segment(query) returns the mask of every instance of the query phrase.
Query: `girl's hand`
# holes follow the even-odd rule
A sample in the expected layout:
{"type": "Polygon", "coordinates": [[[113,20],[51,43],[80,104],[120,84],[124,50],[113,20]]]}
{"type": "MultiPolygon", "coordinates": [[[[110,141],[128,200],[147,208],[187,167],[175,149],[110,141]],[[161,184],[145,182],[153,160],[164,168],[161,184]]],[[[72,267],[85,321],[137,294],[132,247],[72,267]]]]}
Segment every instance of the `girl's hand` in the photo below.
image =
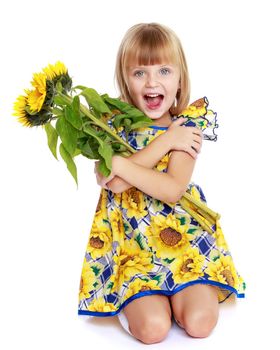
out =
{"type": "Polygon", "coordinates": [[[98,170],[98,166],[100,162],[101,161],[96,161],[95,163],[95,167],[94,171],[96,175],[97,184],[101,186],[103,188],[108,189],[108,187],[106,185],[108,182],[114,178],[115,174],[112,168],[111,174],[107,177],[103,176],[98,170]]]}
{"type": "Polygon", "coordinates": [[[166,133],[169,135],[171,143],[171,150],[177,150],[184,151],[188,153],[196,160],[198,153],[200,153],[201,148],[202,144],[203,134],[199,128],[195,127],[186,127],[182,125],[186,120],[183,116],[174,121],[169,127],[166,133]]]}

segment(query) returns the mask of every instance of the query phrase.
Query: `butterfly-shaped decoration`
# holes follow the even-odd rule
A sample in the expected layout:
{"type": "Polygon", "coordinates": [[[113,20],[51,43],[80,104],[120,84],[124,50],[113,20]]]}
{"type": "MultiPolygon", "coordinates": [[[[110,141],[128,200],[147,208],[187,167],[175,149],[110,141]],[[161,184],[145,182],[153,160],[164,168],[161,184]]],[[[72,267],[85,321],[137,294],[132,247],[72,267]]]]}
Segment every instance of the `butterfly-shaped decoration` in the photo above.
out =
{"type": "Polygon", "coordinates": [[[182,117],[182,116],[186,118],[186,122],[182,125],[201,128],[205,140],[217,141],[217,136],[215,133],[215,129],[218,128],[217,119],[217,113],[207,108],[209,103],[207,97],[204,97],[197,100],[192,103],[178,115],[176,119],[182,117]]]}

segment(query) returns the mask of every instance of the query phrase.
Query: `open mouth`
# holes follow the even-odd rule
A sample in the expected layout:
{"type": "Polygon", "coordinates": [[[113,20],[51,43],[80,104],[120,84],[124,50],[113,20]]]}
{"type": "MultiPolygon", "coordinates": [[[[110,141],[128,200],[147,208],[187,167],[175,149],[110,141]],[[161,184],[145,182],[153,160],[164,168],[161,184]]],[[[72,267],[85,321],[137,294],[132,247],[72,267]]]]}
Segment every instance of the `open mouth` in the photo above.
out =
{"type": "Polygon", "coordinates": [[[161,94],[146,94],[145,96],[144,94],[144,99],[148,108],[151,109],[156,109],[160,107],[164,98],[165,97],[161,94]]]}

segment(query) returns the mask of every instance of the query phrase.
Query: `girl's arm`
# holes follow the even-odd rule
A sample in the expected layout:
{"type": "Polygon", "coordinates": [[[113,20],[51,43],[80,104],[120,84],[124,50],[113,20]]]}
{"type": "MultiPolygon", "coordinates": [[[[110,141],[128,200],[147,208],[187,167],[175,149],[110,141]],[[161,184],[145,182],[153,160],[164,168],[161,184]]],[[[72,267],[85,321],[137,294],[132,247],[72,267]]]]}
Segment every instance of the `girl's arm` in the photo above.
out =
{"type": "MultiPolygon", "coordinates": [[[[173,141],[174,139],[172,134],[167,131],[166,132],[158,136],[145,147],[132,155],[126,158],[135,164],[150,169],[154,168],[158,163],[173,147],[173,141]]],[[[106,185],[112,192],[116,193],[120,193],[134,186],[131,182],[127,181],[122,177],[116,175],[113,179],[106,183],[106,185]]]]}
{"type": "Polygon", "coordinates": [[[112,170],[115,174],[123,179],[140,190],[154,198],[158,199],[164,202],[169,202],[173,203],[177,201],[182,195],[182,187],[170,174],[147,168],[140,165],[134,163],[130,160],[126,158],[119,156],[113,156],[112,161],[112,170]]]}
{"type": "MultiPolygon", "coordinates": [[[[128,158],[130,160],[134,163],[147,168],[151,169],[170,151],[178,150],[187,152],[195,159],[200,150],[202,137],[202,132],[198,128],[190,127],[182,127],[181,124],[185,123],[185,118],[181,117],[174,121],[171,124],[166,132],[158,136],[145,147],[128,158]],[[196,153],[194,150],[193,145],[196,149],[196,153]]],[[[114,178],[106,183],[107,188],[116,193],[120,193],[133,186],[133,185],[117,175],[114,178]]]]}

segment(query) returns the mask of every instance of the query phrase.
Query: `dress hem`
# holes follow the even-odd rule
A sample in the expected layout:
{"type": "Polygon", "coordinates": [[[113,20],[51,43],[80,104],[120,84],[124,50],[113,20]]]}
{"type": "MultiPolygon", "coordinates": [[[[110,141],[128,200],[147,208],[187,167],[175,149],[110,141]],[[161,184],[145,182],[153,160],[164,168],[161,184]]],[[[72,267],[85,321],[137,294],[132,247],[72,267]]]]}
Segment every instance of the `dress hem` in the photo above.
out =
{"type": "Polygon", "coordinates": [[[245,298],[245,293],[240,293],[234,288],[228,285],[223,284],[218,282],[207,280],[209,281],[193,281],[183,284],[176,289],[172,291],[155,290],[151,290],[140,292],[127,299],[121,306],[118,310],[110,312],[102,312],[83,310],[78,310],[78,315],[85,315],[90,316],[105,317],[118,315],[123,308],[132,301],[141,297],[148,295],[157,295],[155,294],[162,295],[171,296],[175,294],[185,288],[192,285],[199,284],[204,284],[216,286],[220,287],[229,291],[230,292],[223,300],[219,301],[219,304],[223,302],[228,299],[234,292],[237,298],[245,298]]]}

